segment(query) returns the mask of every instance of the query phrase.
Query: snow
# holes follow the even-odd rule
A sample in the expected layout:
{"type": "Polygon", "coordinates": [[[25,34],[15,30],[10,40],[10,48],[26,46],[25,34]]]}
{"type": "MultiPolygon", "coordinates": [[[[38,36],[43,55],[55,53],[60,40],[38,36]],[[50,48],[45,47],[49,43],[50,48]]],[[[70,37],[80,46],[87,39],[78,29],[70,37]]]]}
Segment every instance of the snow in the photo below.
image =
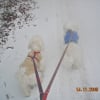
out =
{"type": "MultiPolygon", "coordinates": [[[[37,100],[39,97],[38,89],[36,88],[33,92],[32,96],[28,98],[24,97],[17,80],[16,76],[16,72],[18,69],[20,64],[23,60],[27,54],[28,50],[27,48],[30,38],[36,34],[40,35],[43,39],[45,44],[44,53],[45,64],[46,68],[44,76],[43,87],[45,91],[45,89],[60,58],[61,54],[63,50],[63,33],[64,35],[63,29],[63,25],[66,23],[74,23],[79,25],[80,44],[83,50],[84,60],[84,65],[86,69],[87,76],[86,76],[89,82],[89,86],[92,87],[98,87],[100,90],[100,71],[99,73],[100,66],[99,68],[100,62],[99,64],[100,55],[99,50],[100,52],[100,47],[99,43],[100,41],[99,37],[100,37],[99,31],[100,23],[99,21],[100,15],[99,11],[100,7],[100,1],[98,0],[46,0],[38,0],[40,8],[36,13],[38,18],[37,19],[34,23],[36,23],[37,27],[30,26],[30,27],[25,26],[24,28],[20,30],[16,30],[15,35],[16,33],[16,40],[15,47],[13,50],[9,50],[5,52],[2,63],[0,63],[0,100],[7,100],[7,94],[10,96],[8,100],[37,100]]],[[[50,93],[47,100],[56,100],[54,99],[61,100],[74,100],[81,100],[87,100],[83,98],[80,97],[83,97],[84,93],[74,93],[70,90],[73,89],[71,88],[76,89],[76,86],[71,83],[67,81],[73,78],[73,74],[70,74],[72,73],[67,71],[62,67],[64,66],[61,66],[59,71],[52,86],[50,93]],[[73,87],[68,87],[71,86],[73,87]]],[[[100,91],[95,93],[95,92],[91,93],[91,97],[93,97],[89,100],[100,100],[100,91]]],[[[79,73],[75,72],[76,73],[75,75],[78,80],[79,75],[79,73]]],[[[72,80],[74,81],[73,82],[77,83],[77,80],[72,80]]]]}

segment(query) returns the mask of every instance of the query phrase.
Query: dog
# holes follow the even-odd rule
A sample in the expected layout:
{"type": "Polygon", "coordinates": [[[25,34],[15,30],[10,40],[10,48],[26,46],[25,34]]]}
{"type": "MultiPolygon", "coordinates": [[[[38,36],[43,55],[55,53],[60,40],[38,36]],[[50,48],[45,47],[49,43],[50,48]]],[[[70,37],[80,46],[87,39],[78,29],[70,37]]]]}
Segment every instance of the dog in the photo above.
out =
{"type": "MultiPolygon", "coordinates": [[[[69,25],[71,26],[64,26],[64,48],[66,48],[66,45],[68,47],[64,56],[64,58],[62,62],[62,64],[63,68],[64,68],[62,72],[63,74],[60,76],[62,77],[64,73],[64,76],[67,76],[65,77],[63,77],[62,83],[63,85],[65,81],[67,86],[68,84],[67,90],[68,92],[68,87],[70,92],[71,90],[70,94],[69,98],[71,99],[69,100],[73,100],[74,97],[76,99],[74,100],[78,100],[80,98],[82,100],[92,100],[89,93],[87,96],[87,94],[82,96],[83,95],[78,95],[77,97],[76,93],[77,95],[76,91],[74,91],[72,90],[78,87],[83,88],[89,86],[89,82],[88,84],[86,73],[87,75],[86,70],[84,64],[82,50],[79,44],[79,37],[77,28],[72,25],[73,26],[69,25]]],[[[64,91],[64,92],[66,91],[62,90],[60,91],[64,91]]]]}
{"type": "Polygon", "coordinates": [[[43,42],[41,38],[42,37],[36,36],[34,36],[31,40],[28,46],[29,51],[30,50],[28,54],[20,66],[18,72],[17,71],[18,79],[19,81],[23,91],[25,95],[25,96],[29,97],[27,96],[31,96],[31,93],[35,86],[37,85],[35,73],[34,66],[33,62],[32,57],[34,57],[34,60],[37,66],[37,70],[39,74],[41,82],[42,82],[43,78],[44,67],[43,64],[43,58],[42,54],[43,50],[43,42]]]}

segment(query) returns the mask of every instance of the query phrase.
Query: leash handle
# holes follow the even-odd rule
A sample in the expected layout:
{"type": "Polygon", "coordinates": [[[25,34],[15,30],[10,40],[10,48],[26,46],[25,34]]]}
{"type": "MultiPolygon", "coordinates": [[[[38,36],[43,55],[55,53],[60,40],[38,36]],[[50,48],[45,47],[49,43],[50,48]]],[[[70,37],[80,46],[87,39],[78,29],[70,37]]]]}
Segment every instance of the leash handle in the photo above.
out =
{"type": "Polygon", "coordinates": [[[42,100],[47,100],[48,93],[44,93],[42,97],[42,100]]]}

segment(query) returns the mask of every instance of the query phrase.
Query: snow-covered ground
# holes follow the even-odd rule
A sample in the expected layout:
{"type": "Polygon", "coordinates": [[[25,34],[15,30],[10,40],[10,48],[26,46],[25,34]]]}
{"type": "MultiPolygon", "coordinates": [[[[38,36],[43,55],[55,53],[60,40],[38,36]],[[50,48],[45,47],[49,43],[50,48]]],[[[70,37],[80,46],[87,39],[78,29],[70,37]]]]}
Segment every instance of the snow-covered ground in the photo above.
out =
{"type": "MultiPolygon", "coordinates": [[[[98,0],[38,0],[38,1],[40,8],[36,13],[37,19],[37,20],[33,22],[36,23],[37,27],[30,26],[30,27],[25,26],[24,28],[20,30],[16,30],[15,35],[16,33],[16,40],[15,47],[13,50],[7,49],[9,50],[5,52],[2,63],[0,63],[0,100],[37,100],[37,96],[39,98],[38,88],[37,90],[36,88],[33,92],[32,96],[28,98],[24,97],[20,88],[18,82],[16,78],[16,72],[18,69],[20,64],[24,59],[27,54],[28,50],[27,48],[30,38],[36,34],[40,35],[43,38],[45,47],[44,50],[44,56],[46,69],[45,72],[43,84],[43,88],[45,89],[60,58],[61,54],[63,50],[63,25],[67,23],[74,23],[78,25],[79,27],[80,44],[83,50],[84,60],[84,67],[86,68],[87,78],[89,83],[89,87],[98,87],[100,90],[100,71],[99,73],[100,65],[100,60],[99,62],[100,56],[100,52],[99,54],[100,48],[100,44],[99,46],[100,38],[99,40],[100,34],[99,35],[100,29],[100,20],[99,22],[100,14],[99,12],[100,8],[100,1],[98,0]]],[[[71,79],[71,77],[66,70],[65,70],[62,65],[52,86],[50,93],[47,100],[56,100],[54,99],[61,100],[85,100],[87,99],[82,99],[82,95],[84,95],[84,93],[74,93],[70,90],[73,89],[71,88],[76,89],[76,87],[70,87],[68,86],[73,86],[74,83],[71,83],[67,81],[71,79]]],[[[92,98],[89,100],[100,100],[100,91],[96,92],[93,92],[90,94],[92,98]]],[[[77,78],[79,74],[76,73],[77,78]]],[[[78,81],[74,79],[75,82],[78,81]]],[[[74,92],[76,92],[75,89],[74,92]]]]}

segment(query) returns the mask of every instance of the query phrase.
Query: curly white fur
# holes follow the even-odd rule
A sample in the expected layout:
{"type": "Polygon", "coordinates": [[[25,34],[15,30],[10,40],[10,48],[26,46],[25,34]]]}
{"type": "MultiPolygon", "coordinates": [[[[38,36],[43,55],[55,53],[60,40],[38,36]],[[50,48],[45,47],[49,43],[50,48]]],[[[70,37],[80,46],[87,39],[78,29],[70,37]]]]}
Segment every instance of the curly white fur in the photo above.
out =
{"type": "Polygon", "coordinates": [[[69,44],[67,51],[63,60],[63,64],[66,64],[66,66],[69,70],[69,68],[77,69],[81,67],[82,63],[82,56],[80,47],[78,46],[79,45],[73,42],[72,42],[70,43],[69,44]]]}
{"type": "MultiPolygon", "coordinates": [[[[37,84],[36,79],[34,68],[32,59],[31,58],[27,56],[20,66],[18,73],[17,71],[18,79],[19,81],[23,91],[25,95],[26,96],[30,96],[32,91],[37,84]]],[[[43,51],[43,42],[41,38],[42,37],[36,36],[34,36],[31,40],[28,47],[30,50],[31,51],[27,54],[30,56],[34,56],[33,52],[40,52],[38,55],[37,53],[37,58],[39,61],[36,60],[36,64],[38,65],[37,71],[38,70],[41,81],[42,81],[43,76],[44,66],[42,65],[43,63],[42,54],[41,52],[43,51]]]]}

